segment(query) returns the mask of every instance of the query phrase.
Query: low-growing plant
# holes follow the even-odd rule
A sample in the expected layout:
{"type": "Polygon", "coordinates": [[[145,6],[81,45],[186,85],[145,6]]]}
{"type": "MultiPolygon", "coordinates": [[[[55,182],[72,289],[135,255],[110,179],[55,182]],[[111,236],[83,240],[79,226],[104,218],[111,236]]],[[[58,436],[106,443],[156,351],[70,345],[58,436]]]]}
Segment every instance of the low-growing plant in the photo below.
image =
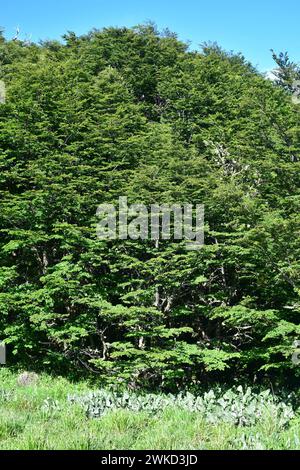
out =
{"type": "Polygon", "coordinates": [[[136,412],[146,412],[152,414],[161,413],[166,407],[175,407],[201,414],[208,423],[215,424],[222,422],[230,423],[239,426],[251,426],[271,415],[279,427],[284,427],[295,415],[291,404],[282,402],[268,390],[258,393],[253,392],[250,388],[244,389],[240,386],[231,389],[224,393],[218,388],[197,396],[190,393],[181,393],[177,395],[150,394],[144,395],[129,391],[117,392],[118,391],[101,390],[80,396],[70,396],[68,401],[80,404],[85,411],[87,416],[93,418],[98,418],[110,411],[120,409],[125,409],[136,412]]]}
{"type": "Polygon", "coordinates": [[[12,390],[10,390],[0,389],[0,405],[11,400],[14,394],[12,390]]]}
{"type": "Polygon", "coordinates": [[[24,372],[20,374],[17,379],[17,384],[20,386],[25,387],[33,385],[36,385],[38,381],[38,376],[36,373],[32,372],[24,372]]]}

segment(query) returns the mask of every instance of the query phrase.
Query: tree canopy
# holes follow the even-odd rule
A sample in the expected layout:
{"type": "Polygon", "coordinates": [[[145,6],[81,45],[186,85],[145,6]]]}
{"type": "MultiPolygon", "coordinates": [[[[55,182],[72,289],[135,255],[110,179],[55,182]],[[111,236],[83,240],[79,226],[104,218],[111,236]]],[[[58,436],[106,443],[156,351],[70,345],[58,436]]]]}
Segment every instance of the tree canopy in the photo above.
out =
{"type": "Polygon", "coordinates": [[[5,340],[11,360],[61,371],[77,368],[98,374],[105,383],[129,382],[135,386],[158,387],[173,389],[215,380],[293,380],[299,376],[299,368],[292,363],[293,342],[300,338],[299,260],[300,250],[300,145],[299,106],[291,101],[290,70],[296,70],[287,57],[274,55],[280,70],[277,84],[266,79],[240,55],[225,52],[215,44],[205,44],[200,52],[193,52],[170,31],[159,33],[152,24],[130,28],[105,28],[79,37],[69,31],[61,41],[45,41],[38,45],[0,38],[0,78],[6,85],[6,100],[0,106],[0,340],[5,340]],[[133,203],[188,203],[205,205],[205,245],[199,251],[187,251],[183,243],[163,240],[157,244],[150,240],[99,240],[96,235],[97,205],[104,203],[117,203],[120,194],[133,203]]]}

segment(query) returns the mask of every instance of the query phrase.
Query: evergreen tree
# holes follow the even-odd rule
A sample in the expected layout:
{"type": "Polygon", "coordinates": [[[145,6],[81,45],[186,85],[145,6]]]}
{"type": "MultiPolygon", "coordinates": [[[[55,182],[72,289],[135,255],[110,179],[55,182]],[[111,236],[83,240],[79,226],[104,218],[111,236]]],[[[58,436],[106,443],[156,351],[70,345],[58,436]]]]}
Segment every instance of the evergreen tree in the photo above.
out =
{"type": "Polygon", "coordinates": [[[299,108],[286,92],[299,71],[286,55],[274,56],[279,68],[278,80],[285,90],[263,78],[242,56],[227,53],[215,44],[204,44],[202,52],[189,52],[187,46],[167,31],[161,34],[150,24],[133,28],[108,28],[79,37],[70,31],[64,37],[64,42],[46,41],[38,45],[0,39],[0,78],[6,84],[6,102],[0,105],[0,307],[0,339],[7,342],[10,361],[67,372],[79,368],[98,374],[103,382],[116,383],[123,381],[139,386],[176,389],[214,380],[230,380],[234,378],[292,380],[300,374],[291,359],[293,342],[299,338],[299,255],[299,186],[299,108]],[[163,204],[205,204],[205,244],[200,251],[186,251],[185,243],[172,240],[98,240],[96,232],[96,208],[103,203],[117,204],[119,196],[127,196],[128,203],[163,204]]]}

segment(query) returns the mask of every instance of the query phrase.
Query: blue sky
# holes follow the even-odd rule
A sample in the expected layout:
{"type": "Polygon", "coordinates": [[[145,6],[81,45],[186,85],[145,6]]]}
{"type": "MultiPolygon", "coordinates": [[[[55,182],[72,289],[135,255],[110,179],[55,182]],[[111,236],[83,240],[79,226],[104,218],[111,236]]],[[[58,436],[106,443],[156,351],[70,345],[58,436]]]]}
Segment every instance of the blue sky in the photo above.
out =
{"type": "Polygon", "coordinates": [[[292,59],[300,63],[300,36],[299,32],[300,10],[300,0],[155,0],[1,0],[0,26],[4,27],[7,38],[13,36],[18,25],[21,30],[21,38],[30,37],[34,41],[58,38],[68,30],[74,31],[78,34],[86,33],[94,27],[99,28],[106,26],[132,26],[150,20],[156,22],[159,28],[167,27],[178,34],[181,40],[190,40],[193,50],[206,40],[216,41],[225,49],[243,53],[250,61],[262,71],[272,70],[273,64],[270,52],[271,47],[277,51],[288,51],[292,59]]]}

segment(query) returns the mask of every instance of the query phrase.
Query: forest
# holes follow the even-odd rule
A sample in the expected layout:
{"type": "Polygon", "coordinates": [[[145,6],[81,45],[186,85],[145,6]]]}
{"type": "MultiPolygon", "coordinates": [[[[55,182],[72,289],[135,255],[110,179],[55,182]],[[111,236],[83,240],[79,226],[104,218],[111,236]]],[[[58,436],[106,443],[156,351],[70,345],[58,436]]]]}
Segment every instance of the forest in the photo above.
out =
{"type": "Polygon", "coordinates": [[[0,339],[7,346],[7,364],[39,373],[53,373],[68,377],[90,378],[103,386],[125,386],[134,391],[142,390],[172,393],[204,387],[244,384],[291,388],[296,387],[300,372],[296,343],[300,338],[300,191],[300,109],[294,84],[300,77],[299,68],[286,53],[274,52],[274,80],[268,79],[241,55],[225,51],[216,43],[204,43],[200,51],[193,51],[170,30],[158,31],[155,25],[149,23],[131,28],[103,28],[80,36],[68,31],[61,41],[46,40],[38,44],[18,39],[10,40],[0,37],[0,79],[3,86],[0,108],[0,339]],[[130,204],[203,204],[205,208],[204,243],[200,250],[187,250],[182,240],[99,240],[97,236],[97,208],[101,203],[116,204],[120,196],[126,196],[130,204]]]}

